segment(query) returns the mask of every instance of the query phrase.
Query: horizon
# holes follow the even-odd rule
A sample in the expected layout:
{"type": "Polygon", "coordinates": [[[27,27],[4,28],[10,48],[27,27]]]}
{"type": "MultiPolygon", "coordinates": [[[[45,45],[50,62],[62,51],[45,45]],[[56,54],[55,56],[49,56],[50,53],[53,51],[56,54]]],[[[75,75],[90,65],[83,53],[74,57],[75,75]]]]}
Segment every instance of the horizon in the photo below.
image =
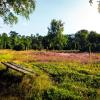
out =
{"type": "Polygon", "coordinates": [[[97,31],[95,32],[100,33],[100,27],[99,29],[100,21],[100,12],[99,14],[97,8],[97,4],[95,1],[94,3],[91,7],[89,3],[87,0],[81,1],[83,0],[78,0],[75,2],[71,0],[59,0],[52,1],[54,0],[49,1],[43,0],[44,1],[38,0],[36,0],[36,7],[35,11],[31,14],[30,19],[28,21],[22,17],[19,17],[19,21],[16,25],[12,26],[3,24],[3,22],[1,18],[0,19],[0,34],[4,32],[8,33],[7,34],[11,31],[14,31],[22,35],[32,35],[30,34],[36,35],[38,33],[43,36],[46,35],[47,35],[48,29],[47,31],[47,27],[49,27],[52,19],[63,20],[61,21],[65,23],[64,26],[64,34],[74,34],[78,31],[84,29],[90,31],[97,31]]]}

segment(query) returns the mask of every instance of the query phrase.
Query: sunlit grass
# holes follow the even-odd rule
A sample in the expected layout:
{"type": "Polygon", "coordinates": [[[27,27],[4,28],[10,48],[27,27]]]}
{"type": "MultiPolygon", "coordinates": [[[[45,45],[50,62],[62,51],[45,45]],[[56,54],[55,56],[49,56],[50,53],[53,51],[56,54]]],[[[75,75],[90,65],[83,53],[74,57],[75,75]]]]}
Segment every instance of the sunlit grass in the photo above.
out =
{"type": "Polygon", "coordinates": [[[29,99],[36,100],[59,100],[57,99],[63,100],[67,100],[65,99],[72,100],[95,100],[99,98],[100,96],[100,61],[99,56],[100,54],[98,53],[92,55],[92,61],[90,64],[87,57],[86,59],[88,60],[86,61],[84,56],[89,57],[88,54],[80,54],[81,57],[79,57],[79,54],[73,54],[69,55],[69,54],[56,53],[48,51],[49,52],[43,51],[32,51],[34,50],[26,51],[20,51],[4,50],[0,50],[0,62],[5,61],[9,61],[14,62],[21,65],[22,67],[26,67],[32,70],[38,74],[40,76],[32,76],[24,75],[15,71],[11,70],[11,69],[7,72],[5,71],[6,67],[3,66],[5,65],[0,64],[0,77],[1,81],[0,83],[2,87],[1,89],[2,91],[0,94],[0,98],[4,98],[9,100],[15,98],[15,100],[20,99],[26,99],[31,100],[29,99]],[[8,93],[7,99],[5,96],[8,93]],[[8,88],[4,88],[8,86],[10,87],[8,88]],[[3,95],[2,97],[1,95],[2,93],[3,95]],[[76,60],[79,59],[78,61],[76,60]]]}

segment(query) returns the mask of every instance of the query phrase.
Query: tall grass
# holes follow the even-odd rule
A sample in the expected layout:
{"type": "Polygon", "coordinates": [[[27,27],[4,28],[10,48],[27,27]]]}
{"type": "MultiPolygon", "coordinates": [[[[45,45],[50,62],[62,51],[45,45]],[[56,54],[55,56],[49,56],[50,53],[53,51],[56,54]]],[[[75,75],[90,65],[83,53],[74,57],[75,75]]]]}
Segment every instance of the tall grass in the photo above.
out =
{"type": "Polygon", "coordinates": [[[99,54],[96,54],[93,60],[95,60],[95,62],[93,61],[91,65],[89,62],[85,63],[78,62],[74,60],[70,61],[69,60],[67,61],[68,58],[63,58],[68,56],[66,56],[62,57],[62,53],[61,56],[58,52],[57,54],[53,53],[53,55],[50,51],[50,53],[35,51],[26,51],[28,52],[22,51],[15,51],[4,50],[0,51],[0,61],[10,61],[15,62],[22,65],[23,67],[27,67],[33,70],[40,75],[37,77],[33,75],[33,76],[24,75],[15,71],[10,69],[11,70],[6,71],[6,67],[4,67],[1,63],[0,66],[0,99],[3,100],[86,100],[99,100],[100,96],[100,63],[98,58],[99,54]],[[41,57],[40,56],[42,55],[41,59],[37,57],[41,57]],[[28,59],[27,57],[28,55],[28,59]],[[57,60],[58,58],[58,62],[57,60]]]}

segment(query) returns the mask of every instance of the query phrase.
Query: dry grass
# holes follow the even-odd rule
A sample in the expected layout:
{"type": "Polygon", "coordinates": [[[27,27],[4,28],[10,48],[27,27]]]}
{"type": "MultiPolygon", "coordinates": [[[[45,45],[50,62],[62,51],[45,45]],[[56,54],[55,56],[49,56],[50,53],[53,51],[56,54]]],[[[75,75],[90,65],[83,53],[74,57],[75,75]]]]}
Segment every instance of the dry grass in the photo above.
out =
{"type": "Polygon", "coordinates": [[[15,62],[20,64],[24,67],[27,67],[33,70],[41,76],[36,77],[36,76],[31,77],[26,75],[24,76],[15,72],[12,70],[8,71],[10,72],[5,72],[4,67],[1,63],[0,66],[0,90],[1,88],[0,96],[0,100],[48,100],[48,99],[53,100],[59,100],[57,99],[64,100],[68,99],[73,100],[86,100],[95,100],[99,98],[100,96],[100,53],[92,53],[91,56],[87,53],[60,53],[48,51],[35,51],[31,50],[27,51],[20,51],[4,50],[0,50],[0,61],[10,61],[15,62]]]}
{"type": "Polygon", "coordinates": [[[93,63],[100,62],[100,53],[93,53],[92,52],[91,57],[90,57],[89,53],[61,53],[46,51],[35,51],[31,50],[27,51],[20,51],[4,50],[0,50],[0,61],[8,61],[23,62],[76,62],[83,63],[87,63],[92,61],[93,63]]]}

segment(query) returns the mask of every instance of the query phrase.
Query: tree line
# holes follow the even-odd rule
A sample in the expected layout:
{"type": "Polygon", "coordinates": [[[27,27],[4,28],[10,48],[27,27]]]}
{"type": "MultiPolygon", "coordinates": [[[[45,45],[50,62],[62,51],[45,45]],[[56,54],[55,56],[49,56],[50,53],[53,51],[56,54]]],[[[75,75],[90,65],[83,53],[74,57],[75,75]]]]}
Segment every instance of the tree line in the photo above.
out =
{"type": "Polygon", "coordinates": [[[51,22],[49,27],[48,28],[48,32],[46,36],[42,36],[38,34],[34,35],[32,34],[29,36],[21,35],[18,33],[14,31],[11,31],[9,34],[5,33],[0,34],[0,49],[5,49],[22,50],[30,50],[28,49],[40,50],[44,49],[49,50],[72,50],[87,51],[100,52],[100,34],[94,31],[90,31],[89,33],[89,31],[84,29],[79,31],[74,34],[63,34],[64,30],[64,23],[60,20],[53,19],[51,22]]]}

